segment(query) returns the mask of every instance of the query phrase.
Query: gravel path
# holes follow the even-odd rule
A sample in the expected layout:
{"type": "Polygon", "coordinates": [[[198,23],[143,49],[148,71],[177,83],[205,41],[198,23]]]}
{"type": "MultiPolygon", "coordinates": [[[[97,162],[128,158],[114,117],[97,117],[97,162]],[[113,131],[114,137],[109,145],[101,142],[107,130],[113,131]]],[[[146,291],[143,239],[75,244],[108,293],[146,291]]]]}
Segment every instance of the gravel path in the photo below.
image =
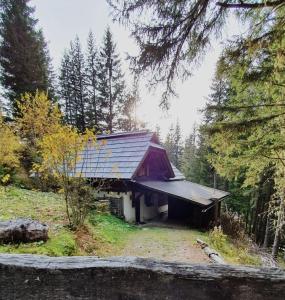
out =
{"type": "Polygon", "coordinates": [[[200,248],[195,242],[196,237],[191,230],[187,229],[169,228],[160,228],[155,227],[151,228],[144,228],[140,231],[135,233],[130,236],[120,255],[127,256],[135,256],[147,258],[152,258],[170,261],[175,261],[193,263],[209,263],[210,261],[200,248]]]}

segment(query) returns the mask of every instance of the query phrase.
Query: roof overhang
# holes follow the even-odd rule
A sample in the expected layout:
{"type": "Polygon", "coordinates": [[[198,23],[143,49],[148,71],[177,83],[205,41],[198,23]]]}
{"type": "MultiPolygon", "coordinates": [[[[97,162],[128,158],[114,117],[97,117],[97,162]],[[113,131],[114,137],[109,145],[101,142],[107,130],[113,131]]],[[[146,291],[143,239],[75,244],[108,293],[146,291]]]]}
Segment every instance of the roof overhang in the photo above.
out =
{"type": "Polygon", "coordinates": [[[166,194],[182,200],[187,201],[205,208],[213,205],[216,201],[220,201],[224,199],[230,193],[219,190],[211,188],[184,180],[176,181],[133,181],[133,183],[139,187],[145,188],[154,191],[166,194]]]}

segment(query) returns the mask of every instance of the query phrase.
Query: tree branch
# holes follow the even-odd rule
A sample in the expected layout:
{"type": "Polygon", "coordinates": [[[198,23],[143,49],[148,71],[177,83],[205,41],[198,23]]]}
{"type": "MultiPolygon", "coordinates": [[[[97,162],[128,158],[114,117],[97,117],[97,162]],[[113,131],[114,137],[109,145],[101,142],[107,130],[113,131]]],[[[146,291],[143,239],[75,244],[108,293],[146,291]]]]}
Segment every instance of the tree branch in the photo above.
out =
{"type": "Polygon", "coordinates": [[[259,2],[253,3],[249,3],[241,1],[238,2],[240,3],[228,3],[228,1],[224,2],[217,2],[216,5],[217,5],[224,8],[234,8],[251,9],[269,7],[274,7],[283,4],[285,4],[285,1],[283,0],[277,0],[275,1],[265,1],[261,3],[259,2]]]}

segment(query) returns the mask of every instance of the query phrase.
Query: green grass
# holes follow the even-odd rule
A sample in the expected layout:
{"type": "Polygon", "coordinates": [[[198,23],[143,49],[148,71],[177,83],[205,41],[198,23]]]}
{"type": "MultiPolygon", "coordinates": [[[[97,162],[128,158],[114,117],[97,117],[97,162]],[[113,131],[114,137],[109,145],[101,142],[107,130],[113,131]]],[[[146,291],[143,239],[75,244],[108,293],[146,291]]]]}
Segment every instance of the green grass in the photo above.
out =
{"type": "Polygon", "coordinates": [[[77,247],[74,233],[66,228],[66,221],[64,204],[61,197],[54,193],[46,193],[21,189],[14,187],[9,187],[5,190],[0,187],[0,220],[5,220],[23,217],[38,220],[49,225],[49,239],[46,243],[41,242],[13,245],[0,245],[0,252],[5,253],[20,253],[39,254],[53,256],[58,256],[75,255],[77,252],[77,247]]]}
{"type": "Polygon", "coordinates": [[[112,215],[103,213],[101,214],[95,214],[90,216],[88,222],[88,228],[97,242],[96,245],[96,251],[97,255],[101,256],[116,255],[120,249],[124,246],[127,241],[130,234],[140,231],[140,229],[133,225],[129,224],[122,220],[112,215]]]}
{"type": "MultiPolygon", "coordinates": [[[[84,228],[76,232],[71,231],[67,226],[67,221],[65,211],[65,206],[61,196],[54,193],[46,193],[22,189],[15,187],[9,187],[5,190],[0,187],[0,220],[5,220],[22,217],[36,219],[49,225],[49,238],[47,242],[39,242],[26,244],[12,245],[0,245],[0,253],[22,253],[39,254],[53,256],[90,255],[96,255],[104,257],[109,256],[120,255],[122,250],[128,243],[131,238],[135,242],[137,238],[143,238],[150,239],[159,243],[167,249],[171,250],[173,246],[164,230],[160,228],[150,228],[146,231],[108,214],[91,213],[84,228]]],[[[259,265],[260,261],[259,257],[249,253],[246,247],[236,246],[230,239],[226,238],[222,243],[209,238],[209,232],[201,232],[197,230],[190,229],[182,233],[182,239],[189,239],[192,244],[196,244],[196,239],[199,238],[208,243],[214,249],[219,252],[228,263],[252,265],[259,265]]],[[[135,251],[131,255],[135,256],[137,252],[135,251]]]]}
{"type": "Polygon", "coordinates": [[[52,256],[91,255],[95,254],[102,256],[115,255],[116,251],[122,247],[126,241],[128,234],[140,230],[133,226],[111,215],[105,214],[91,214],[86,223],[85,227],[77,232],[73,232],[66,226],[68,222],[66,218],[64,201],[61,196],[54,193],[47,193],[22,189],[11,186],[6,188],[0,187],[0,220],[7,220],[17,218],[30,218],[48,224],[49,228],[49,238],[47,242],[23,243],[16,245],[0,245],[0,253],[21,253],[38,254],[52,256]]]}
{"type": "Polygon", "coordinates": [[[201,239],[205,242],[222,256],[226,262],[230,264],[248,265],[261,266],[261,260],[259,256],[249,252],[249,244],[242,242],[236,243],[229,238],[228,236],[224,235],[215,234],[211,234],[208,232],[202,234],[197,231],[197,237],[201,239]]]}

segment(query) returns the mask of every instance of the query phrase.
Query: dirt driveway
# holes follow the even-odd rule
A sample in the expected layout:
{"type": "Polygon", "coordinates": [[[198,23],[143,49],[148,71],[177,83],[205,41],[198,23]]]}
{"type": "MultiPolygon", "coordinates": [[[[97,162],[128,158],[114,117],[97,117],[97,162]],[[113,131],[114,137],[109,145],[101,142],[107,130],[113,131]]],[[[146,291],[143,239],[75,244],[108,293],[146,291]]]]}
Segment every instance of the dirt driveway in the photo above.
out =
{"type": "Polygon", "coordinates": [[[209,263],[209,260],[202,250],[195,243],[197,235],[196,232],[189,229],[175,228],[163,228],[151,227],[149,228],[144,228],[141,230],[130,235],[125,245],[121,251],[120,255],[125,256],[136,256],[146,258],[152,258],[170,261],[175,261],[193,263],[209,263]]]}

